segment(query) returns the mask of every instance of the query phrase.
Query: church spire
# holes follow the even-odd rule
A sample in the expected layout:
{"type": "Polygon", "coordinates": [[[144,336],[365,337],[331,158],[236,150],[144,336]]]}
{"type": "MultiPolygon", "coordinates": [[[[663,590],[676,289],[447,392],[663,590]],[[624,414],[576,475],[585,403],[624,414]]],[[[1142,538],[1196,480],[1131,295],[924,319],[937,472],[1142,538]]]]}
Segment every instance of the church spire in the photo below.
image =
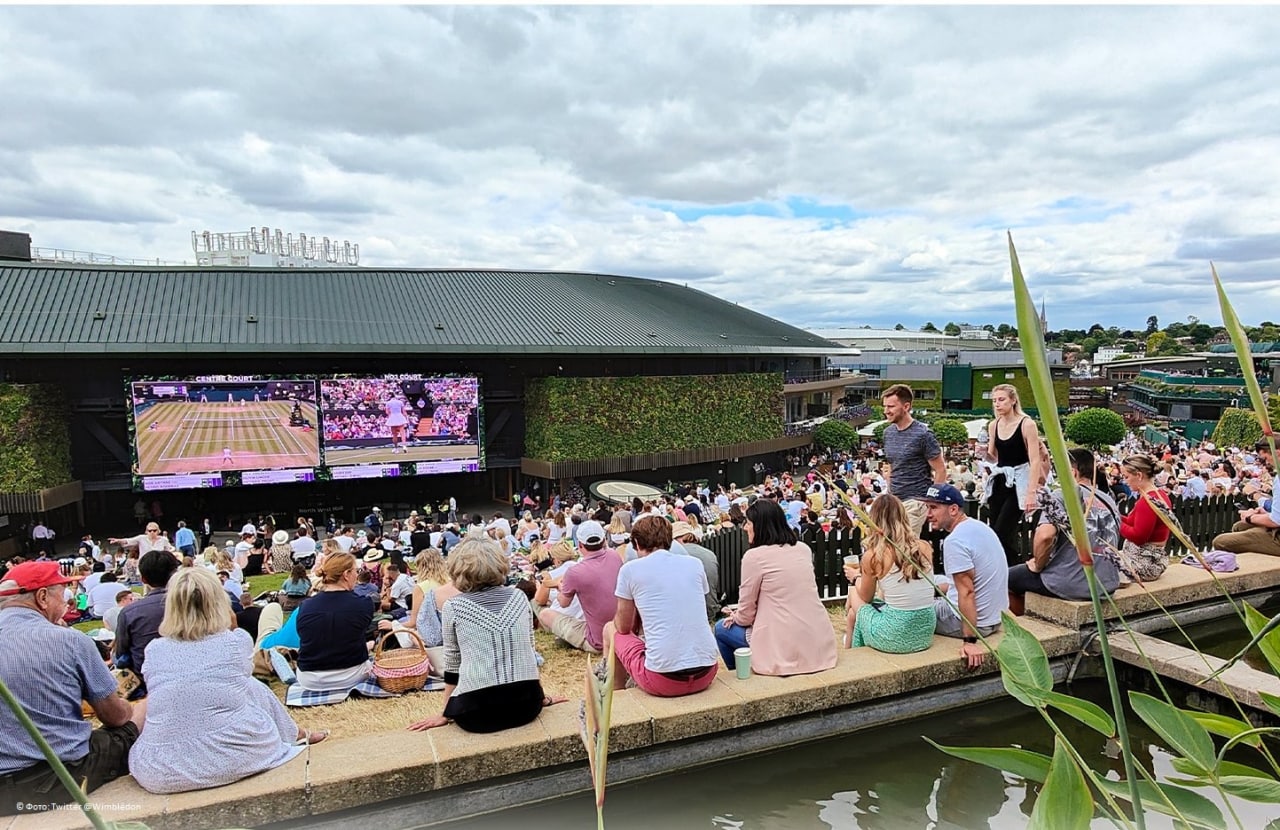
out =
{"type": "Polygon", "coordinates": [[[1047,334],[1047,321],[1045,304],[1045,300],[1042,294],[1042,299],[1039,317],[1039,324],[1042,337],[1047,334]]]}

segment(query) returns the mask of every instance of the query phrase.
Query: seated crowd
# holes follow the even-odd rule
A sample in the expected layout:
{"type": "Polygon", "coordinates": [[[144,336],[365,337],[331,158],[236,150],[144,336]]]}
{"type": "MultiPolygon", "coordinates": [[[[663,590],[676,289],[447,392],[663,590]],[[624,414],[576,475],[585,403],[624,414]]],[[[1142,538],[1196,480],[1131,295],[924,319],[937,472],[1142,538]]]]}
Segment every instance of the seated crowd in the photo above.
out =
{"type": "MultiPolygon", "coordinates": [[[[254,667],[265,664],[281,679],[309,693],[347,692],[370,680],[375,646],[426,646],[430,673],[445,690],[442,712],[407,724],[415,732],[452,723],[469,732],[491,732],[530,723],[544,707],[563,701],[543,689],[533,632],[542,628],[562,646],[597,656],[597,674],[612,642],[616,683],[662,698],[697,694],[748,650],[753,673],[785,677],[826,671],[838,664],[838,634],[817,590],[811,549],[803,540],[812,528],[849,540],[859,524],[846,503],[869,505],[870,526],[862,527],[861,557],[845,558],[850,587],[843,630],[844,646],[907,654],[928,649],[936,636],[959,639],[961,660],[975,669],[987,653],[981,641],[1000,630],[1003,611],[1022,614],[1028,592],[1081,601],[1089,591],[1070,533],[1060,487],[1040,487],[1031,558],[1009,567],[1004,543],[988,525],[969,516],[971,486],[935,482],[918,500],[932,529],[943,531],[942,574],[935,575],[931,546],[915,531],[909,507],[887,488],[887,471],[835,465],[835,486],[828,488],[815,455],[806,472],[768,476],[753,491],[684,487],[671,497],[591,509],[554,500],[541,518],[522,503],[515,517],[472,515],[453,525],[428,512],[384,525],[377,507],[363,529],[334,526],[318,545],[305,522],[292,532],[246,523],[237,541],[195,552],[188,532],[175,547],[152,521],[140,536],[108,540],[125,551],[104,568],[105,553],[64,565],[45,556],[9,567],[0,584],[0,674],[77,780],[89,790],[129,772],[149,792],[168,793],[218,786],[281,765],[327,735],[300,729],[254,667]],[[721,528],[742,528],[747,540],[736,604],[721,607],[719,562],[702,540],[721,528]],[[110,633],[110,650],[65,624],[76,619],[101,619],[110,633]],[[256,601],[244,589],[254,572],[279,574],[279,590],[256,601]],[[131,670],[141,682],[125,696],[112,669],[131,670]],[[102,726],[91,728],[85,706],[102,726]]],[[[1134,506],[1123,516],[1093,452],[1077,448],[1070,453],[1073,483],[1084,506],[1097,576],[1104,590],[1160,578],[1167,565],[1169,493],[1156,483],[1163,460],[1131,452],[1118,465],[1134,506]]],[[[19,803],[62,803],[70,800],[29,735],[7,709],[0,713],[0,815],[19,803]]],[[[1280,530],[1280,516],[1270,503],[1241,511],[1241,521],[1214,546],[1266,552],[1280,530]]],[[[1265,469],[1270,453],[1254,448],[1265,469]]]]}

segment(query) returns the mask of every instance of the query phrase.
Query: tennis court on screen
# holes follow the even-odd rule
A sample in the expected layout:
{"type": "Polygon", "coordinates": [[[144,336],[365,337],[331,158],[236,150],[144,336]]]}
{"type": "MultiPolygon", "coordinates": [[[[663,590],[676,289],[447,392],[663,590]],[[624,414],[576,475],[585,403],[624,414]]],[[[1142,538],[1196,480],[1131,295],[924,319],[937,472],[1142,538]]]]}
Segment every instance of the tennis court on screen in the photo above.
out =
{"type": "MultiPolygon", "coordinates": [[[[319,462],[319,437],[315,430],[289,425],[294,403],[287,401],[271,401],[236,404],[168,401],[151,406],[137,415],[136,434],[140,475],[147,475],[224,470],[317,466],[319,462]]],[[[313,426],[316,422],[316,407],[304,402],[301,407],[303,417],[313,426]]]]}

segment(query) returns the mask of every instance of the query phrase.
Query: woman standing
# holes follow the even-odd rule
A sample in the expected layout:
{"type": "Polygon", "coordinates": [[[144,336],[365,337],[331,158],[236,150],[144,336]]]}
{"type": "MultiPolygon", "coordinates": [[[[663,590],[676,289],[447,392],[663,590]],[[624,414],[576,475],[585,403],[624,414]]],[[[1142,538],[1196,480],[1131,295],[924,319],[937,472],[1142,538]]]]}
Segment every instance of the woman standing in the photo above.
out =
{"type": "Polygon", "coordinates": [[[328,733],[300,730],[276,696],[251,676],[252,641],[245,631],[235,628],[231,605],[216,576],[202,568],[183,568],[174,575],[168,586],[160,637],[147,644],[143,672],[148,692],[146,722],[129,755],[129,771],[143,788],[154,793],[174,793],[224,785],[283,764],[302,751],[297,744],[320,742],[328,733]]]}
{"type": "Polygon", "coordinates": [[[334,553],[325,560],[321,573],[322,580],[318,591],[294,612],[299,640],[297,683],[304,689],[318,691],[348,689],[358,684],[370,674],[371,669],[367,641],[373,615],[373,604],[354,593],[358,570],[355,557],[348,553],[334,553]]]}
{"type": "Polygon", "coordinates": [[[988,508],[990,525],[1000,539],[1010,567],[1023,561],[1017,542],[1023,516],[1037,510],[1036,496],[1041,474],[1041,458],[1039,433],[1033,421],[1023,413],[1016,388],[1009,384],[1000,384],[992,388],[991,399],[995,416],[988,428],[987,461],[994,465],[987,477],[983,499],[988,508]]]}
{"type": "Polygon", "coordinates": [[[496,543],[489,539],[468,537],[451,551],[448,562],[451,579],[459,593],[443,604],[442,621],[444,654],[445,704],[442,714],[409,724],[409,730],[420,731],[454,722],[468,732],[494,732],[531,723],[545,706],[564,701],[546,696],[541,685],[533,646],[531,606],[525,593],[505,585],[509,563],[496,543]]]}
{"type": "Polygon", "coordinates": [[[405,412],[406,402],[402,399],[400,390],[398,388],[391,392],[391,397],[384,403],[383,407],[386,418],[386,425],[390,431],[393,454],[407,452],[407,441],[406,437],[408,422],[405,412]]]}
{"type": "Polygon", "coordinates": [[[1168,566],[1166,546],[1170,531],[1157,515],[1150,501],[1158,501],[1167,511],[1171,505],[1169,494],[1155,485],[1156,463],[1150,456],[1135,453],[1122,462],[1121,470],[1125,483],[1134,493],[1136,500],[1133,508],[1120,522],[1120,534],[1124,542],[1121,554],[1120,568],[1123,575],[1121,586],[1127,581],[1150,582],[1160,577],[1168,566]]]}
{"type": "Polygon", "coordinates": [[[736,667],[734,649],[750,646],[752,671],[763,675],[784,676],[813,673],[834,667],[837,661],[837,650],[830,620],[817,593],[813,572],[812,552],[788,526],[785,514],[775,502],[761,498],[747,508],[745,524],[749,548],[741,563],[741,582],[738,605],[724,608],[728,618],[715,627],[716,640],[726,667],[732,670],[736,667]]]}
{"type": "Polygon", "coordinates": [[[869,646],[878,651],[901,654],[923,651],[931,644],[936,624],[933,582],[928,578],[932,571],[932,547],[914,534],[901,501],[889,493],[874,500],[869,514],[878,531],[869,531],[860,565],[846,566],[845,572],[851,584],[847,614],[845,647],[869,646]],[[874,599],[878,589],[883,595],[883,601],[874,599]]]}

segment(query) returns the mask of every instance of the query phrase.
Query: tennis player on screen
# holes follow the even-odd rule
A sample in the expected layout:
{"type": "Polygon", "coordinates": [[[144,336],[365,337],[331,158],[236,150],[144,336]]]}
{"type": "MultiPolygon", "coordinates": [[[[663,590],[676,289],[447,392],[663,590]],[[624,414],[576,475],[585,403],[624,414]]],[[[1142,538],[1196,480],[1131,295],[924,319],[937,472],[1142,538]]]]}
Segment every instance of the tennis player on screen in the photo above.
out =
{"type": "Polygon", "coordinates": [[[405,414],[406,403],[400,396],[400,390],[391,392],[391,397],[383,404],[384,411],[387,416],[387,425],[390,429],[393,447],[393,454],[403,452],[407,453],[407,442],[406,437],[408,421],[405,414]]]}

